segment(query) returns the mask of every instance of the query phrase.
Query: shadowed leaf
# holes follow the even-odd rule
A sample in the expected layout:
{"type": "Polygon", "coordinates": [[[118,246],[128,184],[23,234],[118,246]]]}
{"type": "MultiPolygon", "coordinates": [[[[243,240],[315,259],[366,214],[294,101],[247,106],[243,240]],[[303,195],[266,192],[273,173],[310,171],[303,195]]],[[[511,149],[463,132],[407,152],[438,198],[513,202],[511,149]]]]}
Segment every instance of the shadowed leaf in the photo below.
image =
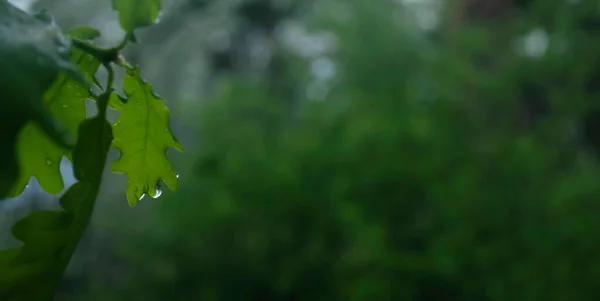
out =
{"type": "Polygon", "coordinates": [[[15,191],[15,186],[19,177],[27,177],[26,172],[21,174],[19,170],[23,160],[19,160],[15,144],[23,127],[34,122],[40,131],[44,133],[47,140],[52,141],[64,149],[71,146],[67,138],[68,134],[61,123],[53,118],[43,105],[43,99],[46,91],[56,80],[59,75],[71,78],[76,82],[85,82],[84,78],[78,73],[76,68],[69,60],[70,52],[68,40],[63,36],[59,29],[45,18],[31,16],[5,1],[0,1],[0,90],[3,94],[3,99],[0,103],[0,127],[3,131],[0,135],[0,143],[3,147],[0,156],[0,197],[5,197],[15,191]]]}
{"type": "Polygon", "coordinates": [[[82,123],[79,129],[80,138],[73,152],[75,175],[79,182],[75,183],[61,198],[60,202],[64,211],[35,211],[15,224],[12,229],[13,235],[25,244],[15,249],[0,251],[0,300],[21,301],[45,301],[50,299],[79,241],[89,222],[99,188],[108,150],[112,137],[110,124],[105,120],[103,115],[95,118],[86,120],[82,123]],[[34,282],[36,287],[31,288],[34,282]]]}
{"type": "MultiPolygon", "coordinates": [[[[65,187],[60,172],[60,162],[63,156],[70,156],[70,150],[60,146],[45,135],[36,123],[28,122],[21,131],[18,138],[17,151],[21,172],[17,183],[11,192],[10,197],[14,197],[20,194],[28,183],[31,177],[35,177],[43,189],[52,194],[60,193],[65,187]]],[[[65,75],[61,74],[44,94],[43,101],[44,107],[76,138],[79,124],[86,118],[85,99],[90,97],[87,83],[83,84],[65,75]]],[[[74,48],[71,60],[86,77],[88,81],[95,81],[94,76],[100,63],[97,59],[74,48]]]]}

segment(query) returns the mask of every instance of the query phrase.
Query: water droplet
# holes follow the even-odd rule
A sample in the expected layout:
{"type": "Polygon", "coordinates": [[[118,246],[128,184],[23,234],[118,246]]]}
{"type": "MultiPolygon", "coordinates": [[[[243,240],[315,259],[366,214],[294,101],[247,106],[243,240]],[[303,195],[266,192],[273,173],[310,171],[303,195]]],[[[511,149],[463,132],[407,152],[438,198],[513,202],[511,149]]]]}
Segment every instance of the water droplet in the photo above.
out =
{"type": "Polygon", "coordinates": [[[180,178],[180,174],[178,173],[176,173],[176,178],[180,179],[178,178],[180,178]]]}
{"type": "Polygon", "coordinates": [[[27,184],[26,186],[25,184],[25,189],[29,188],[29,184],[27,184]]]}
{"type": "Polygon", "coordinates": [[[48,158],[47,157],[45,161],[46,165],[51,166],[52,166],[52,160],[48,158]]]}
{"type": "Polygon", "coordinates": [[[157,183],[155,187],[155,196],[154,194],[153,198],[159,198],[162,194],[162,188],[160,184],[161,183],[157,183]]]}

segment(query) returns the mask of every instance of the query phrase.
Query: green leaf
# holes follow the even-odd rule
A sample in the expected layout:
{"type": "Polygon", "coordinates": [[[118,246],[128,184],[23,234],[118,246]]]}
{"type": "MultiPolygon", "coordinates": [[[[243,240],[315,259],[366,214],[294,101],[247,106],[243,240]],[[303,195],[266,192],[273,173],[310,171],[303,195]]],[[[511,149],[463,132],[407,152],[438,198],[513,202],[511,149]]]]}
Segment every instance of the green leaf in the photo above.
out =
{"type": "Polygon", "coordinates": [[[12,229],[13,235],[25,244],[15,249],[0,251],[0,300],[7,301],[44,301],[52,299],[52,295],[79,241],[89,222],[100,185],[104,164],[112,138],[111,127],[102,115],[84,121],[79,128],[79,140],[73,151],[74,167],[78,181],[61,198],[60,203],[65,211],[35,211],[16,223],[12,229]]]}
{"type": "Polygon", "coordinates": [[[74,27],[68,30],[67,31],[66,33],[71,36],[77,38],[84,40],[92,40],[100,36],[100,32],[96,29],[91,27],[85,26],[77,26],[79,27],[74,27]]]}
{"type": "Polygon", "coordinates": [[[43,95],[61,73],[80,82],[86,81],[69,60],[70,53],[68,40],[62,34],[58,28],[44,18],[31,16],[3,0],[0,4],[0,90],[3,94],[3,99],[0,103],[0,143],[3,147],[0,153],[0,198],[7,196],[14,188],[20,173],[16,151],[14,146],[23,127],[32,121],[56,144],[66,149],[70,146],[67,133],[63,126],[52,117],[42,104],[43,95]]]}
{"type": "MultiPolygon", "coordinates": [[[[120,110],[120,116],[113,126],[114,138],[113,147],[120,149],[121,155],[119,159],[111,164],[112,172],[121,172],[126,174],[128,178],[127,197],[130,206],[135,206],[144,193],[156,198],[156,185],[161,179],[173,190],[177,190],[177,177],[166,155],[167,148],[173,147],[183,152],[183,147],[175,138],[169,128],[169,109],[163,104],[164,100],[153,94],[152,87],[141,78],[139,68],[128,73],[124,80],[123,87],[127,100],[127,104],[119,104],[120,110]]],[[[118,104],[117,100],[111,99],[118,104]]]]}
{"type": "Polygon", "coordinates": [[[135,29],[152,25],[157,21],[161,8],[161,0],[113,0],[113,9],[118,12],[120,25],[125,32],[132,35],[135,29]]]}
{"type": "MultiPolygon", "coordinates": [[[[21,171],[17,181],[9,196],[14,197],[19,195],[24,189],[32,176],[35,176],[41,187],[49,193],[54,194],[60,193],[64,189],[64,185],[60,170],[60,162],[64,156],[70,156],[69,149],[62,147],[47,137],[36,123],[30,122],[24,126],[19,135],[16,148],[21,171]]],[[[86,118],[85,101],[90,96],[88,86],[61,74],[44,95],[44,106],[57,120],[61,122],[72,135],[77,139],[77,130],[80,123],[86,118]]],[[[94,76],[100,63],[97,59],[78,50],[74,50],[72,60],[89,80],[96,81],[94,76]]]]}

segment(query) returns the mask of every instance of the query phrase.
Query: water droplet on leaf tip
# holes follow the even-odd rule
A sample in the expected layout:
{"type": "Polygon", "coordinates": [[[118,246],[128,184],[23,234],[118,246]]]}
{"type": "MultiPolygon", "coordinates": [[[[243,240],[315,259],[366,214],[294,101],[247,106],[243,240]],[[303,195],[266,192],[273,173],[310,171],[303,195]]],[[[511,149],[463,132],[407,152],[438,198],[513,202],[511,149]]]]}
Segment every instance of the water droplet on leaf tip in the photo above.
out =
{"type": "Polygon", "coordinates": [[[156,199],[157,198],[159,198],[162,194],[162,188],[159,182],[158,181],[155,187],[155,191],[154,196],[151,196],[156,199]]]}

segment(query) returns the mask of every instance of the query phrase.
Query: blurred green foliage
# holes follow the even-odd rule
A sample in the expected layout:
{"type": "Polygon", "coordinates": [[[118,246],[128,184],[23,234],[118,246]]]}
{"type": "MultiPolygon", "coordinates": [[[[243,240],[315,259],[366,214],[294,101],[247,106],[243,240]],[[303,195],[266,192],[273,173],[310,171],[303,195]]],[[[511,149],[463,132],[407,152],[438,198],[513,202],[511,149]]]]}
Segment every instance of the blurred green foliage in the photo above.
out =
{"type": "MultiPolygon", "coordinates": [[[[383,1],[346,1],[347,18],[325,17],[319,25],[335,32],[340,48],[332,57],[339,71],[325,101],[304,100],[292,113],[288,100],[264,85],[237,79],[224,81],[211,100],[198,111],[200,146],[194,157],[194,170],[182,173],[181,191],[160,204],[150,231],[124,231],[117,239],[116,261],[125,268],[108,279],[92,274],[80,300],[198,300],[209,301],[330,300],[350,301],[393,300],[479,300],[502,301],[599,300],[596,281],[600,276],[600,169],[595,154],[578,136],[581,119],[595,107],[597,93],[589,87],[600,57],[594,32],[582,30],[581,18],[588,18],[591,1],[582,0],[560,10],[538,5],[504,25],[492,28],[466,26],[450,39],[428,37],[407,24],[397,25],[403,12],[383,1]],[[497,40],[509,36],[514,40],[544,25],[550,42],[544,54],[531,57],[513,49],[518,44],[497,40]],[[523,121],[523,102],[542,97],[549,107],[542,115],[523,121]]],[[[290,80],[304,77],[295,73],[290,80]]]]}

